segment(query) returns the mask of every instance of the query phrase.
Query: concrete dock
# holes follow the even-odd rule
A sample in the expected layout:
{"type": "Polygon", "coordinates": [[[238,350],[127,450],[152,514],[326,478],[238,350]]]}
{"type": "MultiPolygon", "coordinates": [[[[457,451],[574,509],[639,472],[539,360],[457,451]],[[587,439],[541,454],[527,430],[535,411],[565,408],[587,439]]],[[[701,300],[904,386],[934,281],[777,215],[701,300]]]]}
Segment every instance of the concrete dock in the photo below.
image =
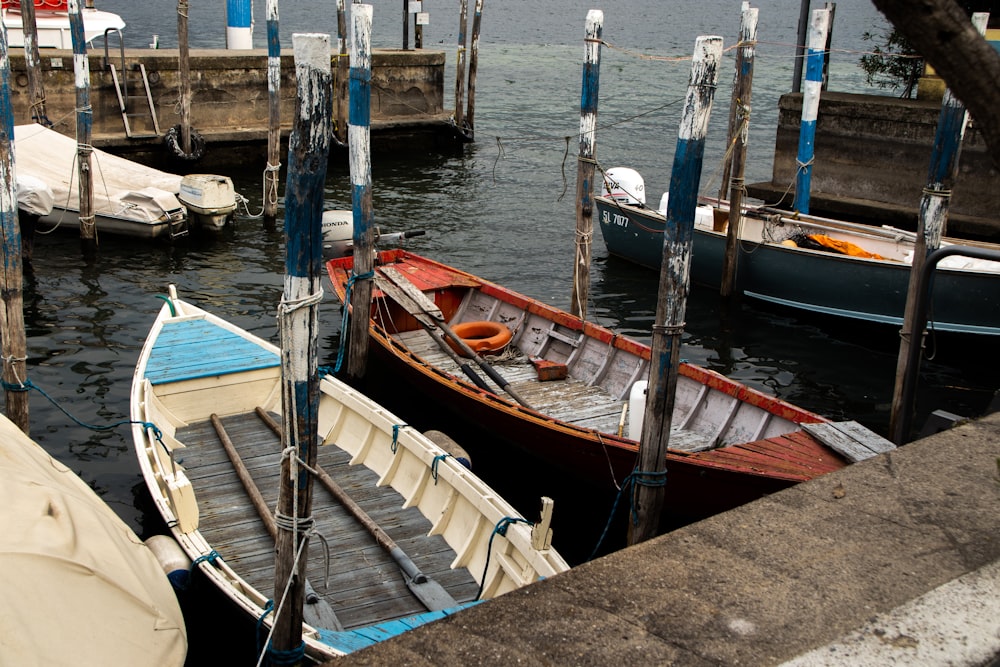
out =
{"type": "Polygon", "coordinates": [[[335,661],[337,665],[780,665],[1000,665],[1000,413],[995,413],[874,458],[605,557],[335,661]]]}

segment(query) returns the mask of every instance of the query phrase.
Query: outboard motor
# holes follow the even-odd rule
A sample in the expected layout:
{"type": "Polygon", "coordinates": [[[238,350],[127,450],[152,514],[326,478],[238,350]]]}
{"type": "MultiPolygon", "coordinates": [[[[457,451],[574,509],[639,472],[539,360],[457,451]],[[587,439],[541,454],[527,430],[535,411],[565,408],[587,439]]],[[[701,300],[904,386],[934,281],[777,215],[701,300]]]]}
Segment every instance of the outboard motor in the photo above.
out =
{"type": "Polygon", "coordinates": [[[615,167],[605,171],[602,187],[602,195],[610,198],[621,204],[644,207],[646,200],[643,177],[633,169],[622,167],[615,167]]]}
{"type": "Polygon", "coordinates": [[[353,247],[353,210],[328,210],[323,212],[321,220],[321,227],[323,238],[323,254],[329,258],[337,258],[349,255],[353,247]]]}

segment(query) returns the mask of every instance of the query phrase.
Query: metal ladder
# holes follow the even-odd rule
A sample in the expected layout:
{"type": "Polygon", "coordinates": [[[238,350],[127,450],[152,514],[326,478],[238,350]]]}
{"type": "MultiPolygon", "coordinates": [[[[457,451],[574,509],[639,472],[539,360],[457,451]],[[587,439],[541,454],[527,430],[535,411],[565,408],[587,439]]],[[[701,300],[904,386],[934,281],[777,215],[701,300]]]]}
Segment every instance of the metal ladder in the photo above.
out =
{"type": "Polygon", "coordinates": [[[129,94],[130,82],[129,71],[126,66],[123,40],[120,31],[110,29],[105,32],[104,48],[105,52],[104,59],[105,69],[110,69],[127,138],[155,138],[160,136],[160,129],[144,63],[138,63],[131,69],[140,73],[139,81],[132,83],[135,89],[141,83],[142,89],[139,94],[129,94]],[[110,61],[108,39],[110,32],[118,32],[120,56],[120,76],[118,67],[110,61]],[[133,129],[129,118],[141,118],[145,120],[147,128],[151,125],[151,131],[136,133],[133,129]],[[146,103],[140,102],[136,104],[137,99],[146,103]],[[136,111],[137,107],[142,110],[136,111]]]}

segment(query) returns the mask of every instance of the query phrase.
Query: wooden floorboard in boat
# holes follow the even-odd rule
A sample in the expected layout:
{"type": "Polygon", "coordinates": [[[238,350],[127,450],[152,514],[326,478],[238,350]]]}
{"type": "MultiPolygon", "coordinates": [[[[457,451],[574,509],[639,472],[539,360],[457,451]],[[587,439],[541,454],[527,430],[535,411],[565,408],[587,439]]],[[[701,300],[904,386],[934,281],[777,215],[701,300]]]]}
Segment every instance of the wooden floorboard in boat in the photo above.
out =
{"type": "MultiPolygon", "coordinates": [[[[517,352],[516,356],[487,360],[510,384],[517,393],[536,409],[559,420],[608,433],[616,433],[625,401],[617,400],[600,387],[592,386],[572,378],[543,382],[537,381],[537,373],[527,357],[517,352]]],[[[397,339],[425,361],[459,378],[466,379],[466,375],[455,361],[422,329],[393,335],[397,339]]],[[[470,366],[485,378],[485,374],[469,359],[470,366]]],[[[497,395],[506,396],[499,388],[494,388],[497,395]]]]}
{"type": "MultiPolygon", "coordinates": [[[[323,594],[347,629],[422,612],[426,610],[408,589],[394,562],[364,529],[333,498],[321,484],[314,484],[313,516],[317,532],[326,538],[330,553],[328,573],[321,539],[312,539],[309,550],[308,579],[316,591],[323,594]]],[[[200,531],[208,542],[251,585],[266,596],[273,596],[274,543],[253,507],[209,421],[182,428],[177,435],[187,446],[176,455],[193,483],[201,514],[200,531]]],[[[474,599],[479,588],[468,570],[450,570],[450,565],[457,555],[440,536],[426,537],[431,525],[416,508],[402,509],[403,498],[390,487],[375,487],[377,475],[363,466],[348,466],[349,455],[332,446],[319,448],[319,463],[419,566],[422,571],[446,587],[459,603],[474,599]]],[[[277,496],[280,459],[278,438],[254,414],[225,417],[223,424],[269,508],[274,508],[277,496]]]]}

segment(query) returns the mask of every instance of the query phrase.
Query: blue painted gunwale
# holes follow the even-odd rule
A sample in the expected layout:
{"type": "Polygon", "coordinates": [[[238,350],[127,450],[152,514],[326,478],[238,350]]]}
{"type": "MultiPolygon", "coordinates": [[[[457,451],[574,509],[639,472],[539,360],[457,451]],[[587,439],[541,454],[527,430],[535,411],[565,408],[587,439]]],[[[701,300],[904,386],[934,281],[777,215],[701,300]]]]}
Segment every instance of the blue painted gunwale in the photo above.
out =
{"type": "Polygon", "coordinates": [[[350,653],[402,634],[415,628],[451,615],[466,608],[479,604],[482,600],[470,602],[440,611],[430,611],[404,618],[346,631],[336,631],[320,630],[320,638],[326,644],[345,653],[350,653]]]}
{"type": "Polygon", "coordinates": [[[156,339],[146,367],[145,378],[155,385],[280,366],[280,358],[276,353],[201,317],[166,321],[156,339]]]}

